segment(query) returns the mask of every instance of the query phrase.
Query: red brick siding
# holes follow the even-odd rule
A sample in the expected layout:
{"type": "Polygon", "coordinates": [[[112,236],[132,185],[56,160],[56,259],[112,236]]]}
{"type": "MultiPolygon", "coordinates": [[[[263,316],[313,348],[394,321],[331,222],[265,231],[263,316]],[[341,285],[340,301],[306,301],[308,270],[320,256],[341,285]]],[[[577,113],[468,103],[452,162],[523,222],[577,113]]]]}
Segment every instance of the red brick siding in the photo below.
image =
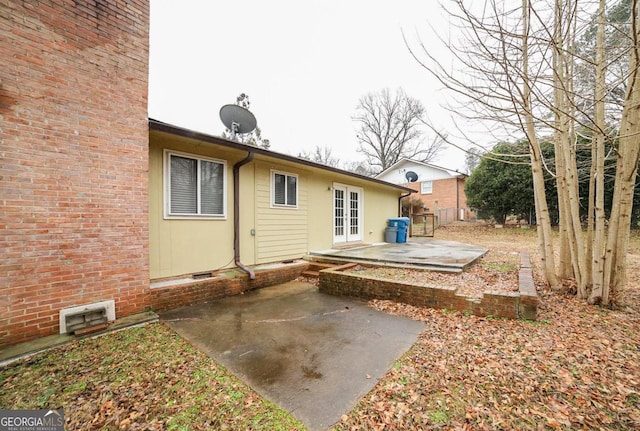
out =
{"type": "Polygon", "coordinates": [[[58,313],[61,308],[114,298],[118,317],[133,313],[148,307],[148,131],[147,112],[149,0],[129,0],[125,2],[70,2],[65,0],[31,1],[0,0],[0,153],[0,348],[9,345],[58,332],[58,313]]]}
{"type": "MultiPolygon", "coordinates": [[[[432,181],[432,194],[421,194],[421,183],[419,182],[406,184],[409,187],[419,192],[412,195],[412,199],[417,199],[422,201],[424,206],[428,208],[428,212],[433,213],[438,209],[452,208],[467,209],[466,196],[464,192],[465,179],[462,177],[456,177],[452,178],[442,179],[432,181]]],[[[455,219],[460,217],[458,212],[455,219]]]]}

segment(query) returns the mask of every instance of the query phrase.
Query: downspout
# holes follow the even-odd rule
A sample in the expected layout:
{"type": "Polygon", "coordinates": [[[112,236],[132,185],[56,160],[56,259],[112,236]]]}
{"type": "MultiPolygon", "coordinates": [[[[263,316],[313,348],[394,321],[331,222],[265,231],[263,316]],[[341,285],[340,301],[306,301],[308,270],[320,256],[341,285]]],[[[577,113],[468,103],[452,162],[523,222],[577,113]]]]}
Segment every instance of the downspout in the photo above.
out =
{"type": "Polygon", "coordinates": [[[399,207],[399,210],[398,217],[402,217],[402,204],[401,202],[403,198],[408,197],[413,193],[411,192],[410,192],[405,195],[401,195],[398,200],[399,204],[398,209],[399,207]]]}
{"type": "Polygon", "coordinates": [[[253,151],[249,151],[247,157],[236,163],[233,168],[234,203],[234,261],[236,266],[241,269],[249,275],[249,279],[251,280],[255,279],[255,272],[240,261],[239,229],[239,198],[240,192],[239,190],[240,168],[244,165],[248,163],[253,159],[254,155],[253,151]]]}
{"type": "Polygon", "coordinates": [[[460,180],[459,176],[456,176],[456,218],[459,222],[460,218],[459,216],[460,212],[460,201],[459,184],[459,180],[460,180]]]}
{"type": "MultiPolygon", "coordinates": [[[[399,204],[399,217],[402,217],[402,204],[401,202],[403,198],[410,196],[413,192],[410,192],[405,195],[401,195],[398,200],[399,204]]],[[[408,227],[408,231],[407,233],[410,238],[412,236],[411,225],[412,223],[410,222],[408,227]]],[[[409,216],[411,216],[411,212],[412,210],[410,205],[409,210],[409,216]]]]}

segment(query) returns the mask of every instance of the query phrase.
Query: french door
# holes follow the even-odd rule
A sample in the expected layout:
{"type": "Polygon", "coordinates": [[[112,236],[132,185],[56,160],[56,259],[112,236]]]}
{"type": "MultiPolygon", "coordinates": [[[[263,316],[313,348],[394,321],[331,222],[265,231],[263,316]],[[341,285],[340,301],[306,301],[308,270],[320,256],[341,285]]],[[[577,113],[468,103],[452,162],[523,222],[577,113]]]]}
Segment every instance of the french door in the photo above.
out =
{"type": "Polygon", "coordinates": [[[334,217],[333,228],[333,243],[342,243],[362,240],[362,196],[363,192],[361,188],[335,184],[333,185],[334,195],[333,213],[334,217]]]}

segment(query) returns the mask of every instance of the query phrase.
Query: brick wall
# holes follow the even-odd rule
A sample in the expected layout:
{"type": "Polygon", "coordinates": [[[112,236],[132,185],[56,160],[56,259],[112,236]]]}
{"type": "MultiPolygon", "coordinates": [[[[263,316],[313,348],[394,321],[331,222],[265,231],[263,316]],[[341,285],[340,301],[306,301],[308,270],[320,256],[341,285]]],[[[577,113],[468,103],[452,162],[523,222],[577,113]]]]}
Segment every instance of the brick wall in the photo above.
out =
{"type": "Polygon", "coordinates": [[[183,283],[161,287],[155,287],[150,290],[150,304],[154,311],[164,311],[242,293],[248,291],[288,282],[300,276],[303,271],[309,266],[308,262],[301,261],[299,262],[262,270],[255,270],[255,280],[249,280],[248,275],[240,270],[236,269],[226,271],[214,277],[187,283],[183,283]]]}
{"type": "Polygon", "coordinates": [[[419,192],[412,195],[411,198],[421,200],[425,206],[429,208],[429,212],[435,212],[437,208],[466,208],[466,196],[464,192],[464,178],[458,178],[456,177],[432,181],[432,194],[421,194],[421,182],[406,184],[409,187],[419,192]]]}
{"type": "Polygon", "coordinates": [[[58,313],[61,308],[109,299],[115,299],[117,317],[133,313],[148,307],[148,213],[147,191],[148,139],[147,102],[149,3],[145,0],[89,2],[0,0],[0,159],[0,348],[9,345],[58,332],[58,313]]]}
{"type": "Polygon", "coordinates": [[[485,291],[481,299],[465,297],[457,294],[455,288],[443,286],[418,286],[403,282],[343,272],[344,266],[320,271],[320,281],[319,290],[324,293],[340,296],[354,297],[367,300],[374,299],[389,300],[419,306],[441,309],[456,310],[473,314],[479,316],[489,316],[514,319],[518,318],[532,320],[537,319],[537,310],[539,299],[533,283],[532,272],[529,255],[525,251],[521,255],[521,267],[519,273],[519,292],[485,291]]]}

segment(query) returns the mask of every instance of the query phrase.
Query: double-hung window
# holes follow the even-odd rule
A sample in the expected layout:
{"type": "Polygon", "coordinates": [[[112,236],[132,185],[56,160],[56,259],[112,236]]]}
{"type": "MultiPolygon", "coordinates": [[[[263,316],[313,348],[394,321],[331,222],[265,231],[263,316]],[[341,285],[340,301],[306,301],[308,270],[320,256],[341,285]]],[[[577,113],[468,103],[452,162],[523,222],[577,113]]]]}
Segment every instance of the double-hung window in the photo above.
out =
{"type": "Polygon", "coordinates": [[[432,181],[424,181],[422,182],[421,183],[421,194],[432,194],[433,190],[433,185],[432,181]]]}
{"type": "Polygon", "coordinates": [[[193,217],[222,218],[226,217],[226,163],[223,161],[180,153],[165,151],[166,172],[165,181],[166,192],[165,215],[169,217],[193,217]]]}
{"type": "Polygon", "coordinates": [[[271,194],[272,198],[272,207],[278,207],[297,208],[298,176],[293,174],[275,171],[271,171],[271,178],[272,190],[271,194]]]}

